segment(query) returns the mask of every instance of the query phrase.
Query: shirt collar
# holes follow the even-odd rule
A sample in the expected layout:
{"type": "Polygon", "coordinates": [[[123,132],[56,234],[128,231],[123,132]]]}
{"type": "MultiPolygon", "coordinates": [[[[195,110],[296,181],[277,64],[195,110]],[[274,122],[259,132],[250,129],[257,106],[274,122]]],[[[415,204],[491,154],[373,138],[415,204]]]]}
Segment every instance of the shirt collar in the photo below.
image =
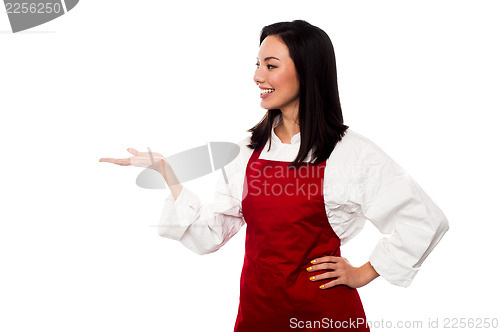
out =
{"type": "Polygon", "coordinates": [[[291,137],[291,144],[285,143],[283,143],[275,133],[274,129],[280,124],[283,122],[282,118],[282,114],[280,114],[274,118],[273,127],[272,131],[271,132],[273,143],[275,142],[278,144],[291,145],[295,145],[299,144],[300,146],[300,132],[291,137]]]}

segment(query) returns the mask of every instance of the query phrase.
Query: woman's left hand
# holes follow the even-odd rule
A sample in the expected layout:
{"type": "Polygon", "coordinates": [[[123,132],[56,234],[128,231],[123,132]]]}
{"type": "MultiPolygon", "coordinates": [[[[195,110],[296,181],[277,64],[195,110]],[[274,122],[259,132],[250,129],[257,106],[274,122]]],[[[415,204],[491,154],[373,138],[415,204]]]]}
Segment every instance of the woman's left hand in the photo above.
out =
{"type": "Polygon", "coordinates": [[[360,267],[353,267],[346,258],[333,256],[324,256],[311,261],[311,266],[307,268],[307,271],[311,272],[323,270],[328,270],[328,272],[317,274],[309,279],[313,282],[321,281],[320,289],[327,289],[339,285],[346,285],[352,288],[359,288],[369,283],[380,275],[374,270],[369,261],[360,267]],[[337,278],[326,283],[322,282],[324,279],[337,278]]]}

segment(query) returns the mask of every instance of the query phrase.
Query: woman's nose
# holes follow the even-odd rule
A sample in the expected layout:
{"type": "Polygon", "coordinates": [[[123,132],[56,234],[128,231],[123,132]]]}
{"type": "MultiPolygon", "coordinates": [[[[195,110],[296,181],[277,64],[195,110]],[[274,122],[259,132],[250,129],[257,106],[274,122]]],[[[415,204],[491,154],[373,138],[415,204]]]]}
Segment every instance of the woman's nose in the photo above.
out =
{"type": "Polygon", "coordinates": [[[264,76],[261,70],[261,68],[257,68],[254,75],[254,81],[258,86],[258,84],[262,84],[265,80],[264,76]]]}

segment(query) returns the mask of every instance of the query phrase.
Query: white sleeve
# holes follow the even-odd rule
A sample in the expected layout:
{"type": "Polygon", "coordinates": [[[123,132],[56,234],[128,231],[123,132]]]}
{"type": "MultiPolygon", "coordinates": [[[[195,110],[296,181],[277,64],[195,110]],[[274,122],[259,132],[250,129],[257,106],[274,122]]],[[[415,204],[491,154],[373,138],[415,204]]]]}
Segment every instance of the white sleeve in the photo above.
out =
{"type": "Polygon", "coordinates": [[[216,190],[213,202],[208,204],[202,204],[197,195],[184,185],[179,196],[174,200],[172,193],[166,198],[161,215],[158,232],[160,236],[180,241],[187,248],[201,255],[215,252],[232,238],[241,228],[245,223],[241,210],[242,185],[240,180],[242,169],[241,152],[232,162],[225,166],[225,170],[228,180],[226,185],[222,172],[217,183],[216,190]]]}
{"type": "Polygon", "coordinates": [[[375,225],[380,232],[389,236],[381,239],[374,249],[369,259],[372,266],[383,278],[396,285],[405,287],[409,286],[423,262],[449,228],[447,219],[441,210],[405,170],[401,167],[376,145],[370,142],[361,154],[359,161],[363,176],[359,193],[360,197],[362,214],[375,225]]]}

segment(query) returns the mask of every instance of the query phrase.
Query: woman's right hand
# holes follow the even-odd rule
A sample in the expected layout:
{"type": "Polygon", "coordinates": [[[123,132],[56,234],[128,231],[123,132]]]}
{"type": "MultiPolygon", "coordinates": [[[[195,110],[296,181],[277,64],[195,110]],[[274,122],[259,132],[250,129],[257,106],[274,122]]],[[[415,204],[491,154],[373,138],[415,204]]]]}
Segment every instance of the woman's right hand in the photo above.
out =
{"type": "Polygon", "coordinates": [[[133,166],[153,169],[159,172],[163,177],[170,188],[175,200],[179,195],[182,190],[182,186],[176,176],[171,166],[160,153],[152,152],[140,152],[132,148],[128,148],[127,151],[131,153],[132,157],[119,159],[115,158],[100,158],[98,162],[107,162],[122,166],[133,166]]]}
{"type": "Polygon", "coordinates": [[[169,185],[177,184],[178,182],[172,184],[172,180],[169,181],[168,176],[169,170],[171,169],[170,165],[166,160],[160,153],[152,152],[139,152],[137,149],[129,148],[126,150],[134,156],[127,158],[116,159],[118,158],[100,158],[98,162],[107,162],[123,166],[133,166],[145,168],[150,168],[155,170],[161,174],[165,180],[169,185]]]}
{"type": "Polygon", "coordinates": [[[130,165],[138,167],[147,168],[151,168],[157,171],[163,175],[168,164],[166,160],[160,153],[152,152],[140,152],[132,148],[128,148],[127,151],[131,153],[133,156],[126,158],[119,159],[115,158],[100,158],[98,162],[107,162],[123,166],[128,166],[130,165]]]}

